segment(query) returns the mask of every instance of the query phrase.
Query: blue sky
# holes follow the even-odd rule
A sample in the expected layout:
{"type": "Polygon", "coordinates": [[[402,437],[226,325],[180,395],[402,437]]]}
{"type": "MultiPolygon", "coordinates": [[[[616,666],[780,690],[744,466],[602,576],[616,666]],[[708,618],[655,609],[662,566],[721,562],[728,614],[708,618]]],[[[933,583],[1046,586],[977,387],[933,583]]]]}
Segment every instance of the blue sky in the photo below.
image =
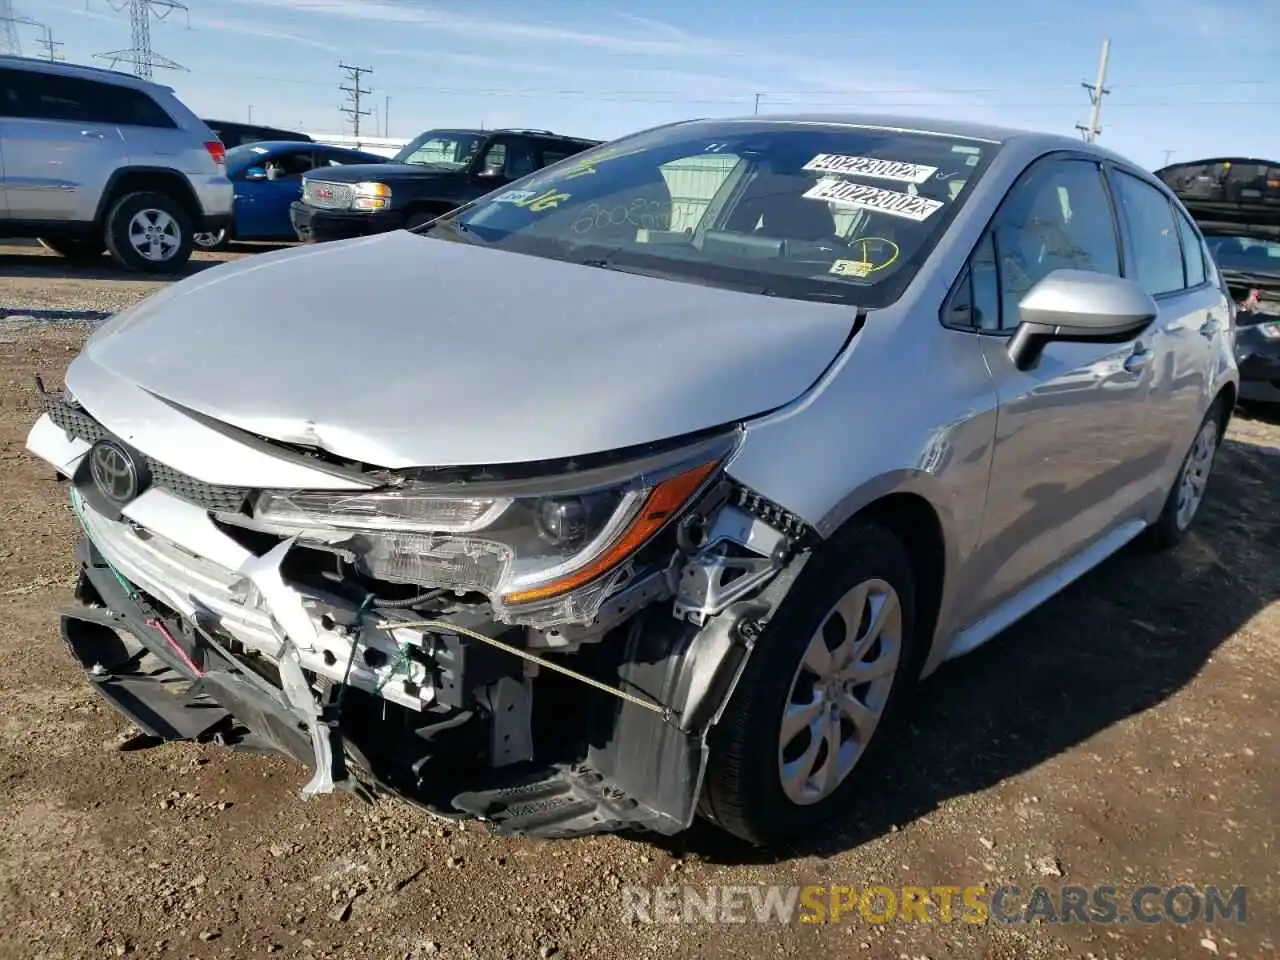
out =
{"type": "MultiPolygon", "coordinates": [[[[247,118],[316,132],[344,132],[338,60],[375,68],[362,80],[379,115],[363,122],[382,129],[385,97],[390,96],[390,135],[406,137],[433,126],[532,126],[603,139],[682,117],[751,114],[758,92],[760,112],[862,109],[991,121],[1069,133],[1089,116],[1088,94],[1079,83],[1094,80],[1102,37],[1111,36],[1112,52],[1100,142],[1147,166],[1223,153],[1280,156],[1280,0],[1080,0],[1076,3],[918,0],[896,4],[826,4],[808,0],[425,0],[188,0],[189,18],[178,12],[152,26],[152,47],[191,71],[157,71],[198,114],[228,119],[247,118]]],[[[18,13],[48,22],[68,61],[91,62],[92,54],[130,45],[129,20],[106,0],[13,0],[18,13]]],[[[24,53],[37,54],[38,30],[21,27],[24,53]]]]}

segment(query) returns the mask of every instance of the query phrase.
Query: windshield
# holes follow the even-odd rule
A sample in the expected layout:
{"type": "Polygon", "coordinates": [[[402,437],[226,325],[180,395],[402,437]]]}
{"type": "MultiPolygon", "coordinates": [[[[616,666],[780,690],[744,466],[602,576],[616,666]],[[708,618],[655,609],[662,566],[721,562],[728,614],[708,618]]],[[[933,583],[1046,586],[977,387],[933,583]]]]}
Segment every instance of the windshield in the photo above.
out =
{"type": "Polygon", "coordinates": [[[879,306],[894,300],[921,265],[999,146],[991,142],[880,128],[758,121],[701,121],[649,131],[573,156],[437,220],[424,234],[551,258],[772,295],[879,306]]]}
{"type": "Polygon", "coordinates": [[[1206,236],[1206,242],[1219,268],[1225,271],[1280,275],[1280,242],[1236,236],[1206,236]]]}
{"type": "Polygon", "coordinates": [[[469,165],[485,139],[481,134],[461,132],[427,131],[408,143],[393,157],[393,162],[425,166],[448,171],[462,170],[469,165]]]}

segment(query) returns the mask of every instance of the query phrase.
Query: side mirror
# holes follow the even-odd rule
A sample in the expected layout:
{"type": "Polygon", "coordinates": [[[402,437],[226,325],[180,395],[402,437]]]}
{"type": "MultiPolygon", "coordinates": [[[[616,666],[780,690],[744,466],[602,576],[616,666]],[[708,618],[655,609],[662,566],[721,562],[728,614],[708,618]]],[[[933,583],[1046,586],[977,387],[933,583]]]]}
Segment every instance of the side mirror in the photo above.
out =
{"type": "Polygon", "coordinates": [[[265,168],[258,166],[254,166],[246,169],[243,175],[244,179],[250,181],[265,181],[268,177],[265,168]]]}
{"type": "Polygon", "coordinates": [[[1084,270],[1061,269],[1052,272],[1038,283],[1024,296],[1019,305],[1021,321],[1008,345],[1008,355],[1018,369],[1025,370],[1034,367],[1045,344],[1054,341],[1122,343],[1132,339],[1150,324],[1158,314],[1156,302],[1132,280],[1084,270]]]}

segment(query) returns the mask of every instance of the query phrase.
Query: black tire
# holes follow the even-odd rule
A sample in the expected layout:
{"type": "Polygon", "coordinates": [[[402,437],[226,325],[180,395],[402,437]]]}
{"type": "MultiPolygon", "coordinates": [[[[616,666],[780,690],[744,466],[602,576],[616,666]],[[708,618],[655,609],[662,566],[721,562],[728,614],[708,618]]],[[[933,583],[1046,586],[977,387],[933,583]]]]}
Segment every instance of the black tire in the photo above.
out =
{"type": "Polygon", "coordinates": [[[104,232],[107,248],[118,263],[129,270],[150,273],[171,273],[180,269],[189,261],[194,245],[190,218],[182,204],[172,197],[161,193],[142,191],[121,196],[108,211],[104,232]],[[130,232],[134,218],[146,211],[155,211],[165,216],[172,225],[175,242],[171,253],[162,259],[150,259],[142,254],[130,239],[130,232]]]}
{"type": "Polygon", "coordinates": [[[1220,397],[1210,408],[1196,433],[1196,438],[1184,456],[1160,515],[1144,532],[1141,543],[1148,549],[1157,551],[1170,549],[1182,542],[1203,505],[1203,496],[1185,523],[1180,522],[1179,509],[1183,479],[1189,468],[1202,432],[1209,426],[1217,432],[1210,460],[1204,470],[1204,484],[1208,485],[1221,443],[1227,411],[1225,401],[1220,397]]]}
{"type": "Polygon", "coordinates": [[[873,578],[887,582],[898,595],[902,613],[901,650],[881,718],[857,762],[861,764],[885,737],[885,732],[919,672],[915,626],[916,583],[907,550],[896,536],[876,523],[855,520],[819,548],[759,639],[721,722],[712,730],[707,770],[698,810],[702,816],[733,835],[754,844],[766,846],[789,840],[837,818],[848,808],[850,794],[858,788],[857,765],[828,797],[810,805],[795,804],[784,792],[778,765],[781,718],[792,689],[792,682],[810,641],[836,603],[856,585],[873,578]]]}
{"type": "Polygon", "coordinates": [[[103,241],[89,238],[39,238],[38,242],[45,248],[73,262],[87,262],[100,258],[107,248],[103,241]]]}

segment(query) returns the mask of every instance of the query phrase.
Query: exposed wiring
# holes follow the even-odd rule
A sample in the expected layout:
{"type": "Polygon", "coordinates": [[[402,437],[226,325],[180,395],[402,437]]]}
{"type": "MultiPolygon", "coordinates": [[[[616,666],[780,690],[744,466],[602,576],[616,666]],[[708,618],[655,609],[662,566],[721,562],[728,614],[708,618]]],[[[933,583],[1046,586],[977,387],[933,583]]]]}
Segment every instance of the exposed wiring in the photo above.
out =
{"type": "Polygon", "coordinates": [[[499,649],[549,670],[571,678],[663,717],[664,721],[669,721],[674,713],[670,707],[649,699],[638,696],[611,686],[586,675],[476,631],[441,620],[426,620],[406,621],[382,620],[375,624],[375,628],[388,631],[401,628],[426,629],[457,634],[499,649]]]}
{"type": "Polygon", "coordinates": [[[166,643],[190,670],[198,677],[203,676],[203,672],[193,661],[161,621],[157,618],[152,618],[145,621],[146,625],[161,635],[166,643]]]}

